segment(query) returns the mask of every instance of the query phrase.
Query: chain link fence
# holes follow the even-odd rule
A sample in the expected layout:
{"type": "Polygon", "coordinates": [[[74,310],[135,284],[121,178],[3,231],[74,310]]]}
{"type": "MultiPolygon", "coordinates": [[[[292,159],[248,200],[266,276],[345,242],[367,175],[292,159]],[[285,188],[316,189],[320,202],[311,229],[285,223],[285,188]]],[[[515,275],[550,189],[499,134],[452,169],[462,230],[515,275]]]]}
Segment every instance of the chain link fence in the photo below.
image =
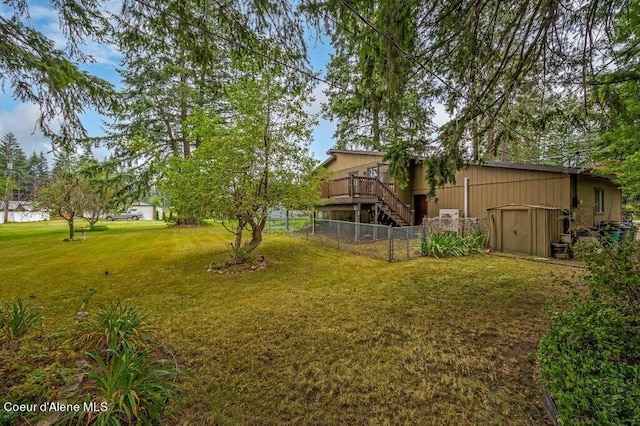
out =
{"type": "Polygon", "coordinates": [[[401,227],[318,219],[309,218],[303,218],[270,220],[265,228],[267,232],[283,232],[298,236],[321,243],[327,246],[392,262],[419,257],[423,256],[422,245],[424,240],[433,233],[441,233],[450,232],[465,236],[471,233],[482,232],[486,234],[487,222],[486,218],[445,219],[433,218],[424,220],[422,225],[401,227]]]}

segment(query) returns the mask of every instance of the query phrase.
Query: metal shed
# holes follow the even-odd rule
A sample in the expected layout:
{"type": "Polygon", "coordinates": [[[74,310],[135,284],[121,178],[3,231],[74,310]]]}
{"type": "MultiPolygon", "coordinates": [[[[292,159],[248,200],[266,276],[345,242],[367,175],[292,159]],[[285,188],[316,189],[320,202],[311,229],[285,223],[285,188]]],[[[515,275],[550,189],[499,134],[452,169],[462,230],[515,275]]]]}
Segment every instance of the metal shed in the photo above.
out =
{"type": "Polygon", "coordinates": [[[548,206],[519,204],[511,204],[487,209],[489,225],[489,248],[494,251],[520,253],[544,257],[551,257],[552,253],[551,244],[559,242],[563,227],[563,220],[565,215],[562,209],[548,206]]]}

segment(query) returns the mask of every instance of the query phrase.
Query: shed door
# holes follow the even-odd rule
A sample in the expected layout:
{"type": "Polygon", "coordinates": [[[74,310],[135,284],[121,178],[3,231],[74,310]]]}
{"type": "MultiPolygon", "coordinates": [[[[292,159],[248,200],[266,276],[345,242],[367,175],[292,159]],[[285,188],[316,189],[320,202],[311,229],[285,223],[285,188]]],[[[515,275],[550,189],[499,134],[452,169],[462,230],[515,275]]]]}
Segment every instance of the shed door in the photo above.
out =
{"type": "Polygon", "coordinates": [[[507,252],[525,253],[530,254],[530,249],[529,245],[530,237],[529,215],[527,210],[504,210],[502,213],[502,251],[507,252]]]}

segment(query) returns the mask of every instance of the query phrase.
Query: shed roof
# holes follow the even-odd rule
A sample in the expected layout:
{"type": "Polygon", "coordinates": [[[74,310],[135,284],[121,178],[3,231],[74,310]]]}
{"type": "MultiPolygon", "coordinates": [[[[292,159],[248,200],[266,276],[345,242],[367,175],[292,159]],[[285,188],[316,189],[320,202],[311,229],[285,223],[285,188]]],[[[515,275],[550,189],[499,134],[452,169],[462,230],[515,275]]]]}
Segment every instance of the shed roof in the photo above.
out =
{"type": "Polygon", "coordinates": [[[512,203],[514,204],[509,204],[498,206],[490,207],[486,210],[503,210],[521,207],[521,208],[532,209],[555,210],[563,210],[560,208],[555,206],[543,205],[538,205],[524,204],[512,203]]]}
{"type": "MultiPolygon", "coordinates": [[[[29,202],[25,201],[13,201],[13,200],[8,202],[9,206],[9,211],[34,211],[36,210],[34,206],[29,202]]],[[[0,210],[4,210],[4,205],[5,207],[4,201],[0,201],[0,210]]]]}

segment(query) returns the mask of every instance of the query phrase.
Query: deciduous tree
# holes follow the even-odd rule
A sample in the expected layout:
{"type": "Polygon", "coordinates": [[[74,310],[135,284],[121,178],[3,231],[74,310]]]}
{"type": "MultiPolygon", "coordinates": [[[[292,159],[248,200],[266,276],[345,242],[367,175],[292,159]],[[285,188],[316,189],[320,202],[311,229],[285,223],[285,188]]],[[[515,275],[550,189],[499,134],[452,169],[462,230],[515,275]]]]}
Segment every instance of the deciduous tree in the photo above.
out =
{"type": "Polygon", "coordinates": [[[173,205],[179,210],[197,211],[202,217],[222,218],[226,227],[235,237],[231,244],[234,261],[244,262],[262,241],[262,234],[269,211],[277,207],[299,208],[313,206],[319,191],[319,180],[313,176],[314,163],[309,156],[308,149],[312,120],[304,110],[309,101],[310,86],[300,86],[294,91],[288,88],[286,76],[278,76],[272,68],[259,73],[248,73],[228,88],[227,95],[233,114],[226,120],[203,111],[194,116],[189,122],[192,139],[198,138],[201,142],[200,147],[187,159],[175,159],[169,163],[163,187],[173,205]],[[248,242],[243,241],[246,230],[251,234],[248,242]]]}

